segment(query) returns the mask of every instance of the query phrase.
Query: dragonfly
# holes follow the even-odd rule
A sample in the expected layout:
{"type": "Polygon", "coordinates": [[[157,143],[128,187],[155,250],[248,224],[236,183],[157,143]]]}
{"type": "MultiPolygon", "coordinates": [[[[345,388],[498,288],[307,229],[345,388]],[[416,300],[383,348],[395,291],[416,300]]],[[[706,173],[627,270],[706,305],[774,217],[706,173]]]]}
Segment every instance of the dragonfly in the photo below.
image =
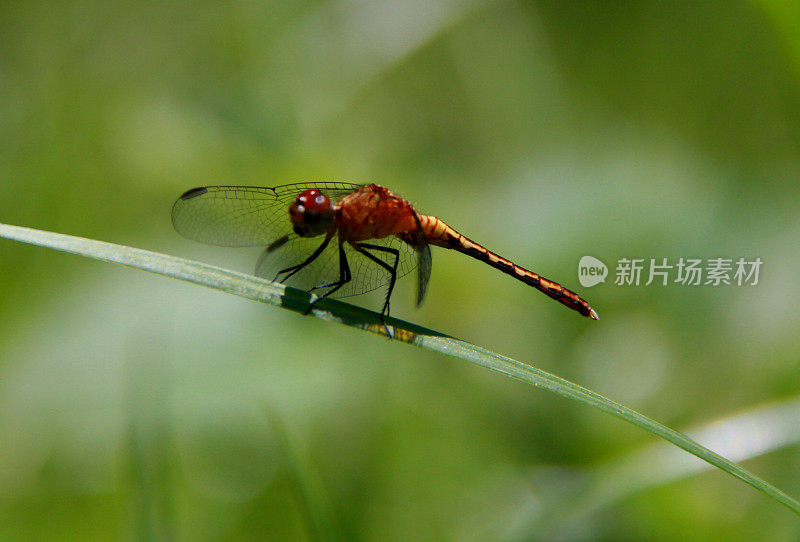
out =
{"type": "Polygon", "coordinates": [[[327,297],[344,297],[362,294],[388,285],[380,316],[382,323],[389,314],[391,296],[398,278],[416,270],[417,279],[416,304],[420,305],[424,299],[432,268],[431,245],[454,250],[472,257],[535,288],[582,315],[597,320],[598,316],[588,303],[574,292],[502,257],[461,234],[437,217],[419,213],[408,200],[377,184],[356,184],[340,182],[291,183],[273,188],[249,186],[209,186],[193,188],[182,194],[172,206],[171,216],[174,229],[184,237],[207,244],[226,246],[266,246],[256,264],[255,275],[295,286],[313,292],[322,292],[308,308],[327,297]]]}

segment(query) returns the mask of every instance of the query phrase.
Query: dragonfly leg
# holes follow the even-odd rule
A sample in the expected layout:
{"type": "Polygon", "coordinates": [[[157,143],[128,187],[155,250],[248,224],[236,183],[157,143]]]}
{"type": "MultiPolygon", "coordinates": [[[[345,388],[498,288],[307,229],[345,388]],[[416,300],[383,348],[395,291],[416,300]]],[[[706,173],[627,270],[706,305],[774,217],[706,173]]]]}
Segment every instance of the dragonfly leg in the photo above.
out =
{"type": "Polygon", "coordinates": [[[375,262],[388,271],[390,275],[390,280],[388,290],[383,308],[381,312],[381,320],[385,322],[385,318],[389,315],[390,301],[391,296],[397,277],[397,270],[399,262],[399,250],[388,247],[364,243],[352,243],[356,250],[375,262]],[[394,256],[394,263],[390,265],[373,254],[367,251],[372,250],[388,253],[394,256]]]}
{"type": "Polygon", "coordinates": [[[308,291],[310,292],[318,289],[327,288],[331,289],[322,295],[310,304],[306,312],[307,315],[318,302],[334,293],[339,289],[350,281],[352,277],[342,241],[340,239],[339,244],[339,259],[340,275],[339,280],[334,282],[315,286],[308,291]]]}
{"type": "Polygon", "coordinates": [[[325,249],[328,245],[333,235],[329,234],[325,238],[321,244],[306,260],[299,264],[281,270],[277,272],[272,282],[278,281],[278,277],[282,274],[289,273],[279,281],[283,283],[295,274],[313,262],[325,249]]]}

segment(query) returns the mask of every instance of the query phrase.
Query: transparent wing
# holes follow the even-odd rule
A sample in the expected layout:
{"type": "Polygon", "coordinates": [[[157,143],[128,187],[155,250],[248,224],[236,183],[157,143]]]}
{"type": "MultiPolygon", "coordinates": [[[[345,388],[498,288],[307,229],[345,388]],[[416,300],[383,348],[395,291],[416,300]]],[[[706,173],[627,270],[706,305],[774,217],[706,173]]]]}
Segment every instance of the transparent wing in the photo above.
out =
{"type": "MultiPolygon", "coordinates": [[[[183,236],[204,243],[223,246],[267,246],[256,264],[255,275],[272,280],[282,270],[305,261],[324,241],[324,236],[302,238],[294,234],[288,211],[290,205],[300,192],[312,188],[317,188],[328,196],[334,204],[364,185],[340,182],[291,183],[273,188],[242,186],[214,186],[195,188],[184,193],[174,204],[171,212],[174,229],[183,236]]],[[[362,294],[388,285],[390,277],[387,271],[345,243],[344,247],[353,279],[332,296],[344,297],[362,294]]],[[[338,238],[334,237],[316,260],[286,281],[288,285],[308,290],[312,287],[333,282],[339,279],[338,238]]],[[[427,258],[399,238],[393,236],[381,239],[370,239],[370,243],[389,247],[398,251],[399,257],[397,276],[403,276],[414,270],[419,262],[423,263],[419,279],[426,275],[417,299],[422,295],[430,272],[430,253],[427,249],[427,258]]],[[[390,254],[375,254],[391,265],[394,259],[390,254]]]]}
{"type": "Polygon", "coordinates": [[[317,188],[328,196],[333,203],[364,185],[336,182],[319,182],[315,183],[295,183],[272,188],[241,186],[214,186],[194,188],[181,195],[173,206],[171,214],[173,226],[178,233],[187,238],[204,243],[223,246],[249,246],[268,245],[285,236],[292,234],[292,227],[288,213],[289,206],[299,193],[310,188],[317,188]]]}
{"type": "MultiPolygon", "coordinates": [[[[302,238],[292,234],[286,242],[276,247],[269,248],[264,251],[258,261],[255,272],[256,275],[273,281],[279,271],[302,262],[322,244],[324,237],[302,238]]],[[[391,277],[386,270],[352,248],[347,242],[343,244],[351,273],[351,281],[334,293],[332,297],[345,297],[359,295],[388,285],[391,277]]],[[[316,260],[285,281],[287,285],[306,290],[324,284],[328,284],[339,279],[339,239],[334,238],[316,260]]],[[[417,265],[417,251],[395,236],[381,239],[370,239],[368,243],[381,245],[397,250],[399,257],[397,272],[398,278],[411,272],[417,265]]],[[[394,261],[393,255],[373,252],[378,257],[392,265],[394,261]]]]}

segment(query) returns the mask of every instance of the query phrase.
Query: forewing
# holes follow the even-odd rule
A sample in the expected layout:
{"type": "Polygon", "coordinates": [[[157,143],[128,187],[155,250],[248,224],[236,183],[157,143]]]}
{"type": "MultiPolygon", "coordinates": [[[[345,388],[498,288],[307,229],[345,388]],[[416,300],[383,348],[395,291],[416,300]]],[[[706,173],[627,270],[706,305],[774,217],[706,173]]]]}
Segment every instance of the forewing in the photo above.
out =
{"type": "Polygon", "coordinates": [[[322,182],[294,183],[275,187],[271,189],[279,200],[287,202],[287,214],[288,212],[288,205],[301,192],[308,189],[316,188],[328,196],[333,203],[337,202],[342,198],[366,185],[360,184],[332,181],[326,182],[322,182]]]}
{"type": "Polygon", "coordinates": [[[363,185],[335,182],[297,183],[272,188],[243,186],[215,186],[195,188],[184,193],[174,204],[171,212],[173,225],[177,232],[190,239],[209,244],[225,246],[250,246],[267,245],[293,232],[288,212],[290,205],[301,191],[311,188],[317,188],[335,202],[363,185]]]}

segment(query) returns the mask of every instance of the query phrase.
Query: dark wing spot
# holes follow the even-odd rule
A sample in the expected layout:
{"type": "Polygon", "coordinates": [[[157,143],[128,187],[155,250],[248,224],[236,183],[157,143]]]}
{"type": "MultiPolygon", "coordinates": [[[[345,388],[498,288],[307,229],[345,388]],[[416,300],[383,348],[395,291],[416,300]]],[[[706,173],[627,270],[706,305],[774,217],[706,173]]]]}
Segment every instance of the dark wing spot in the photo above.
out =
{"type": "Polygon", "coordinates": [[[199,188],[194,188],[187,191],[178,198],[182,200],[187,200],[204,194],[208,192],[208,189],[205,187],[197,187],[199,188]]]}

